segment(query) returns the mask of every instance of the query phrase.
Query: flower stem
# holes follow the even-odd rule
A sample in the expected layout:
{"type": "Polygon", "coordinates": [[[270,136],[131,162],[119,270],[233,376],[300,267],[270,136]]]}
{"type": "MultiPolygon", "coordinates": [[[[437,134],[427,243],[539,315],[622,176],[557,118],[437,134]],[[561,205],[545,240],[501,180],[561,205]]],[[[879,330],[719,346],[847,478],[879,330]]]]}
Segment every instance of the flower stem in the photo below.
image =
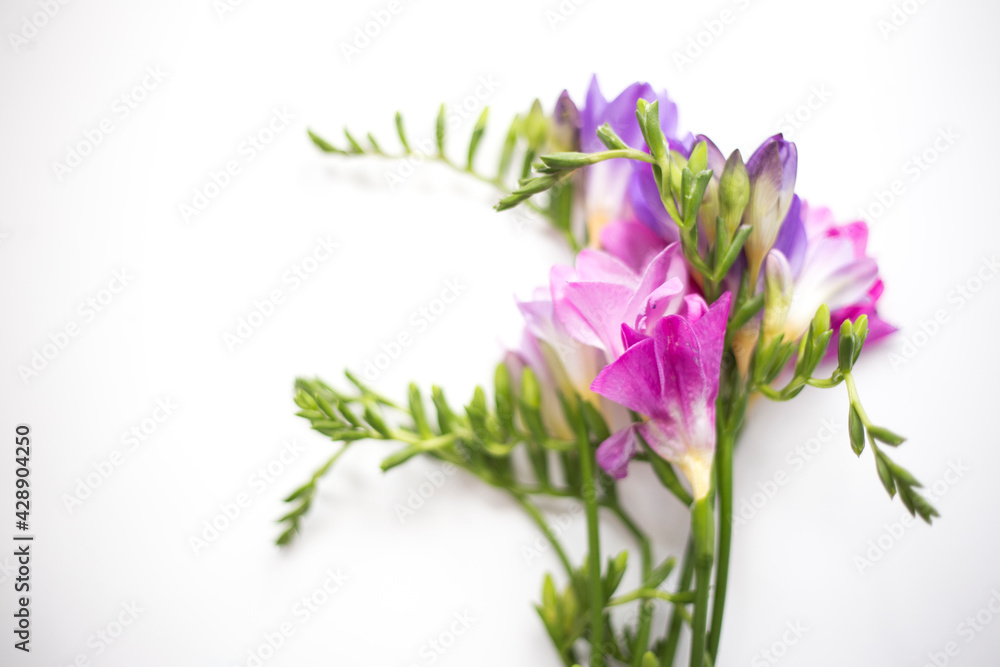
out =
{"type": "MultiPolygon", "coordinates": [[[[707,650],[714,660],[717,656],[721,632],[728,582],[729,564],[731,551],[733,514],[733,452],[736,436],[736,427],[731,420],[720,419],[715,458],[717,481],[717,495],[719,506],[719,529],[716,578],[710,630],[707,650]]],[[[741,415],[745,407],[746,399],[745,395],[735,399],[743,405],[732,406],[733,413],[741,415]]]]}
{"type": "Polygon", "coordinates": [[[580,456],[581,476],[584,481],[583,498],[585,504],[588,538],[588,559],[587,563],[590,618],[591,667],[604,667],[603,636],[603,590],[601,572],[601,563],[597,487],[597,479],[595,474],[594,453],[588,434],[585,429],[581,429],[578,435],[580,456]]]}
{"type": "Polygon", "coordinates": [[[692,510],[692,533],[694,541],[695,603],[692,619],[692,640],[689,667],[704,667],[706,652],[706,629],[708,617],[712,570],[714,565],[714,553],[715,531],[713,507],[709,495],[695,501],[692,510]]]}
{"type": "MultiPolygon", "coordinates": [[[[653,595],[643,595],[649,591],[635,591],[631,599],[643,599],[640,608],[639,620],[634,645],[636,649],[633,653],[632,667],[641,667],[642,659],[649,641],[654,610],[652,598],[658,597],[672,601],[672,597],[661,597],[671,595],[656,590],[653,595]]],[[[640,548],[641,556],[641,577],[644,582],[649,576],[652,569],[652,551],[650,541],[624,508],[616,501],[607,504],[611,510],[632,534],[640,548]]],[[[609,606],[622,603],[613,600],[608,603],[609,606]]]]}
{"type": "Polygon", "coordinates": [[[573,569],[568,557],[558,539],[552,531],[538,507],[531,501],[525,493],[512,488],[508,491],[517,501],[532,519],[551,544],[557,555],[567,575],[571,581],[573,574],[573,569]]]}
{"type": "MultiPolygon", "coordinates": [[[[675,604],[670,619],[665,640],[662,646],[660,661],[661,667],[672,667],[679,643],[680,633],[682,629],[686,611],[682,605],[675,604]]],[[[682,561],[680,578],[678,584],[678,590],[689,590],[694,574],[693,540],[689,539],[682,561]]]]}

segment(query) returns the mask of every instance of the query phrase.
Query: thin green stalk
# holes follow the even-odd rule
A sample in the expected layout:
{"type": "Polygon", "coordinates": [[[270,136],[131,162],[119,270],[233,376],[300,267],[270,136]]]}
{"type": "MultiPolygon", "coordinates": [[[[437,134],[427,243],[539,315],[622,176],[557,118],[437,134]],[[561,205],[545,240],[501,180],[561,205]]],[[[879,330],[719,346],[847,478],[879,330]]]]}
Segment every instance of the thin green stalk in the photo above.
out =
{"type": "Polygon", "coordinates": [[[706,652],[706,637],[712,572],[714,564],[715,519],[711,499],[707,496],[695,501],[692,511],[692,534],[694,539],[695,603],[692,619],[692,641],[689,666],[694,667],[704,667],[706,652]]]}
{"type": "MultiPolygon", "coordinates": [[[[717,422],[718,430],[715,460],[719,509],[719,526],[716,579],[712,610],[711,627],[708,639],[708,652],[714,660],[717,656],[721,633],[728,582],[728,578],[732,539],[733,517],[733,451],[735,444],[737,427],[739,419],[722,419],[723,412],[717,422]]],[[[736,415],[741,418],[747,399],[745,394],[737,397],[737,405],[731,406],[731,415],[736,415]]]]}
{"type": "MultiPolygon", "coordinates": [[[[649,577],[652,567],[652,550],[650,541],[627,512],[616,501],[607,505],[633,536],[640,548],[642,580],[644,581],[649,577]]],[[[632,667],[641,667],[642,657],[649,642],[654,607],[649,596],[640,596],[631,599],[645,599],[640,606],[639,622],[634,646],[638,648],[633,653],[632,667]]],[[[612,600],[609,605],[616,603],[612,600]]]]}
{"type": "MultiPolygon", "coordinates": [[[[673,667],[675,657],[679,643],[680,635],[687,611],[679,604],[675,604],[671,615],[665,640],[662,646],[660,657],[660,663],[662,667],[673,667]]],[[[693,539],[689,539],[682,561],[682,567],[678,587],[681,591],[690,589],[694,574],[693,539]]]]}
{"type": "Polygon", "coordinates": [[[686,593],[671,593],[655,589],[637,589],[621,596],[612,599],[608,601],[607,606],[616,606],[637,600],[662,600],[673,603],[686,604],[692,602],[691,596],[686,593]]]}
{"type": "Polygon", "coordinates": [[[603,590],[602,582],[597,489],[593,450],[586,428],[581,428],[578,435],[579,443],[581,474],[584,481],[584,490],[583,497],[585,504],[588,538],[588,560],[587,564],[590,616],[591,667],[604,667],[605,663],[602,646],[603,642],[603,590]]]}
{"type": "Polygon", "coordinates": [[[573,573],[573,569],[571,564],[565,551],[552,531],[540,510],[525,494],[514,489],[508,489],[510,493],[517,501],[532,519],[553,547],[568,577],[572,579],[573,573]]]}

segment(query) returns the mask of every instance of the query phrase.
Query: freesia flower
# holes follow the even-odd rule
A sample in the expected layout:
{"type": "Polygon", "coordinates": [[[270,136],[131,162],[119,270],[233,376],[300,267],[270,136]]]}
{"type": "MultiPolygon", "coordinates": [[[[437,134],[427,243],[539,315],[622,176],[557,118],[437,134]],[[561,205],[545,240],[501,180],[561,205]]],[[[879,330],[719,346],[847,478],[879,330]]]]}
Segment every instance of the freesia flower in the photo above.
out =
{"type": "Polygon", "coordinates": [[[749,269],[751,285],[755,285],[764,259],[775,243],[793,202],[797,165],[797,150],[794,143],[785,141],[779,133],[771,137],[758,148],[747,162],[747,170],[750,181],[750,195],[743,221],[752,227],[744,247],[749,269]]]}
{"type": "MultiPolygon", "coordinates": [[[[660,124],[667,138],[674,138],[677,126],[677,108],[664,91],[657,94],[649,84],[635,82],[610,102],[604,97],[595,76],[591,81],[584,106],[580,111],[580,151],[591,152],[606,150],[597,135],[598,128],[607,123],[627,145],[639,148],[644,147],[641,130],[635,116],[638,99],[659,102],[660,124]]],[[[628,190],[634,171],[633,162],[625,160],[610,160],[590,166],[585,174],[584,214],[591,244],[596,245],[602,229],[610,222],[634,217],[629,207],[628,190]]]]}
{"type": "Polygon", "coordinates": [[[820,305],[825,304],[831,309],[831,324],[836,329],[846,319],[855,319],[864,313],[869,318],[869,341],[891,334],[896,329],[878,316],[875,306],[883,290],[876,261],[867,255],[868,227],[862,220],[838,226],[829,208],[813,207],[802,201],[801,225],[804,231],[805,243],[798,261],[789,263],[795,276],[792,299],[783,330],[786,340],[796,340],[808,329],[809,323],[820,305]]]}
{"type": "Polygon", "coordinates": [[[601,350],[609,362],[621,356],[625,349],[621,334],[623,323],[643,336],[650,332],[660,319],[679,310],[688,287],[687,269],[678,244],[668,245],[651,257],[639,245],[628,245],[624,238],[635,232],[639,240],[646,231],[640,223],[620,222],[608,228],[612,232],[601,235],[609,244],[625,254],[624,260],[608,252],[586,249],[579,253],[575,268],[556,266],[551,270],[551,285],[555,316],[571,337],[584,344],[601,350]]]}
{"type": "Polygon", "coordinates": [[[731,296],[727,291],[709,309],[700,297],[690,295],[685,301],[686,313],[669,315],[658,322],[650,337],[644,338],[623,326],[623,338],[633,342],[620,358],[602,370],[590,387],[593,391],[645,416],[646,420],[616,432],[599,447],[596,460],[608,473],[617,478],[625,477],[628,463],[636,451],[637,436],[641,436],[655,453],[678,466],[689,481],[696,499],[704,498],[710,488],[712,462],[716,443],[715,404],[719,389],[721,363],[731,296]]]}

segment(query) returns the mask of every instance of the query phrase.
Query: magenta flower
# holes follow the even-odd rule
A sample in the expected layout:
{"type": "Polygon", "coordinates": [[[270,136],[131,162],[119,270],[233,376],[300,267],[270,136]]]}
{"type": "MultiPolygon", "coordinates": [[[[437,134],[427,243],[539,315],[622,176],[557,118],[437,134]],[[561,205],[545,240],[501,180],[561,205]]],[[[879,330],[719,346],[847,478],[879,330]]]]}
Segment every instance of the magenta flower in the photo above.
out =
{"type": "Polygon", "coordinates": [[[727,292],[708,309],[700,297],[692,296],[685,300],[686,314],[673,314],[658,320],[651,337],[644,338],[623,326],[623,338],[632,343],[620,358],[602,370],[591,386],[592,391],[645,416],[646,420],[616,432],[598,448],[597,459],[602,468],[616,478],[624,477],[637,446],[637,435],[642,437],[656,454],[677,465],[689,481],[696,500],[708,494],[716,440],[715,419],[715,402],[719,390],[721,362],[731,295],[727,292]]]}
{"type": "Polygon", "coordinates": [[[645,230],[639,223],[622,222],[611,226],[602,238],[624,256],[624,260],[608,252],[587,249],[579,252],[575,269],[558,265],[551,270],[551,286],[555,317],[570,336],[581,343],[601,350],[609,363],[621,356],[625,349],[621,333],[623,324],[642,335],[649,335],[658,321],[680,309],[689,287],[685,262],[677,243],[664,247],[653,256],[651,248],[658,248],[656,244],[647,246],[642,243],[645,230]],[[642,230],[631,243],[626,240],[629,234],[642,230]]]}

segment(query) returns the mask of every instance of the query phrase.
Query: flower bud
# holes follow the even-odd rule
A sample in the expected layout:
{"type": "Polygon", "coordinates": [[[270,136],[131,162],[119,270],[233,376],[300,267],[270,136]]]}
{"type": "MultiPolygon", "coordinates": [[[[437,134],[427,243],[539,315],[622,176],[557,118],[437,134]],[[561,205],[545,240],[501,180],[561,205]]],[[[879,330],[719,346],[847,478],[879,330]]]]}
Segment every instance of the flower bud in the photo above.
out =
{"type": "Polygon", "coordinates": [[[765,266],[763,333],[763,345],[766,347],[781,334],[785,325],[792,300],[793,288],[793,278],[790,266],[783,253],[777,250],[773,250],[768,254],[765,266]]]}
{"type": "Polygon", "coordinates": [[[744,380],[748,377],[750,362],[757,345],[760,335],[761,324],[760,315],[751,319],[733,334],[732,347],[740,375],[744,380]]]}
{"type": "Polygon", "coordinates": [[[753,227],[744,246],[749,268],[751,287],[755,289],[763,262],[775,241],[793,200],[797,165],[797,152],[794,143],[786,142],[779,134],[767,140],[751,157],[747,165],[747,170],[750,183],[750,193],[743,221],[753,227]]]}
{"type": "Polygon", "coordinates": [[[727,230],[731,237],[741,222],[750,194],[750,183],[746,167],[744,164],[739,150],[735,150],[726,162],[720,178],[719,189],[719,202],[720,214],[724,219],[727,230]]]}

